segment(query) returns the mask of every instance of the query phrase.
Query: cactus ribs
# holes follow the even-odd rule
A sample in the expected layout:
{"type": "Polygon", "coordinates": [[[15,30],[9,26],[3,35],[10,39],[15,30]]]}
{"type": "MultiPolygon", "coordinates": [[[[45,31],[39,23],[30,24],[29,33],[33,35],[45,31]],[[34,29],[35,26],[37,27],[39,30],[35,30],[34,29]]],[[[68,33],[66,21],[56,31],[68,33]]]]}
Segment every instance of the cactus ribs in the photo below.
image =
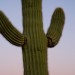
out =
{"type": "Polygon", "coordinates": [[[62,34],[62,32],[64,25],[65,17],[64,12],[62,8],[56,8],[52,16],[51,23],[49,28],[47,32],[47,34],[45,34],[43,28],[42,13],[42,0],[21,0],[22,2],[22,9],[23,25],[23,34],[18,31],[11,23],[2,11],[0,11],[0,32],[11,44],[22,47],[23,60],[24,74],[25,75],[48,75],[47,57],[47,48],[49,47],[53,47],[58,44],[59,41],[62,34]]]}

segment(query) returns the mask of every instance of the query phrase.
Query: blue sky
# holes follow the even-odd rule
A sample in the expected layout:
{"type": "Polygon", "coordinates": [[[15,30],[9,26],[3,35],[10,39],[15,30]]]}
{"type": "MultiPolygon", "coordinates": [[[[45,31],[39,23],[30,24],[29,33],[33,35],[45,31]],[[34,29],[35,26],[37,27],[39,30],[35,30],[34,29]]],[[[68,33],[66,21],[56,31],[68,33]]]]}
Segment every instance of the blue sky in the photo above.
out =
{"type": "MultiPolygon", "coordinates": [[[[42,6],[43,10],[42,8],[43,14],[43,26],[46,33],[48,28],[49,27],[52,14],[55,9],[55,8],[60,7],[62,7],[64,10],[66,18],[65,23],[65,24],[62,36],[59,43],[56,47],[48,49],[48,61],[49,71],[50,75],[75,75],[75,39],[74,41],[75,37],[75,24],[74,26],[75,22],[75,1],[73,0],[43,0],[42,6]]],[[[15,47],[17,46],[12,45],[7,41],[5,39],[1,34],[0,36],[0,75],[23,75],[23,71],[22,52],[20,47],[15,47]]],[[[21,0],[0,0],[0,10],[2,10],[7,16],[15,27],[21,32],[22,32],[22,18],[21,13],[22,15],[21,8],[21,0]]]]}

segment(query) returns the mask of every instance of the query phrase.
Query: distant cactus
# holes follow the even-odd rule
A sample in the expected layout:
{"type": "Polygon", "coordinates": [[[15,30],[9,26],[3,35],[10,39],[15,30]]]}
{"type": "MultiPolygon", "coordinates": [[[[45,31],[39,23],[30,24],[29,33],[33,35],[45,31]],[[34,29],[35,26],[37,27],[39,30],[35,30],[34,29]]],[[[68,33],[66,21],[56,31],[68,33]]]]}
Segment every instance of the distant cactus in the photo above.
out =
{"type": "Polygon", "coordinates": [[[54,47],[59,41],[60,37],[61,37],[64,24],[65,16],[62,8],[56,8],[52,16],[51,23],[51,24],[48,30],[47,34],[45,34],[43,28],[42,13],[42,0],[22,0],[22,9],[23,25],[23,34],[20,33],[11,23],[7,18],[1,10],[0,13],[0,33],[11,43],[17,46],[21,46],[22,48],[24,68],[24,75],[48,75],[47,57],[47,47],[54,47]]]}

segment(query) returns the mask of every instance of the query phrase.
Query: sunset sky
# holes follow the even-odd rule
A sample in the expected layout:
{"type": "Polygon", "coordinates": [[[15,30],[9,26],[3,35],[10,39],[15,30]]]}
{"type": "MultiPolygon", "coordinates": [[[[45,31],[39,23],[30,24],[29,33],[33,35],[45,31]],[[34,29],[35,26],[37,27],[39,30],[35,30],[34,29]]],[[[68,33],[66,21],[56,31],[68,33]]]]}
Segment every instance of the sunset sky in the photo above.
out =
{"type": "MultiPolygon", "coordinates": [[[[43,23],[44,25],[43,26],[46,34],[48,27],[49,27],[52,14],[55,9],[55,8],[60,7],[62,7],[65,13],[66,18],[65,23],[65,24],[62,36],[59,43],[56,47],[52,48],[48,48],[48,61],[49,75],[75,75],[75,0],[42,0],[42,6],[43,10],[42,8],[43,16],[43,23]]],[[[22,55],[22,51],[20,47],[17,47],[11,44],[0,34],[0,75],[23,75],[23,68],[22,55]]],[[[22,19],[21,4],[21,0],[0,0],[0,10],[2,10],[7,16],[15,27],[22,33],[23,28],[22,27],[22,19]]]]}

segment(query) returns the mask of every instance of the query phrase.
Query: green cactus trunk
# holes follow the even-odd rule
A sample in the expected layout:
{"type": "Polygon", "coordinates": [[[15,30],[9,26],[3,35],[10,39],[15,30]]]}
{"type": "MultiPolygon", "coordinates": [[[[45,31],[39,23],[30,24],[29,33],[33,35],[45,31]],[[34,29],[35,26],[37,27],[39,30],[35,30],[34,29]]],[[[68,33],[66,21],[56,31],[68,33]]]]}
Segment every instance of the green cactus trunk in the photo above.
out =
{"type": "Polygon", "coordinates": [[[53,14],[52,16],[51,23],[51,24],[47,32],[47,34],[45,34],[43,28],[42,13],[42,0],[22,0],[22,9],[23,25],[23,34],[22,34],[15,28],[4,14],[1,10],[0,13],[0,33],[12,44],[17,46],[21,46],[22,48],[23,59],[24,75],[48,75],[48,70],[47,55],[47,48],[50,47],[50,48],[56,46],[59,41],[62,34],[63,26],[64,26],[65,16],[63,10],[60,8],[56,8],[56,9],[53,14]]]}
{"type": "Polygon", "coordinates": [[[22,48],[23,54],[24,68],[25,68],[24,70],[25,74],[23,75],[48,75],[47,60],[47,40],[43,30],[42,14],[42,11],[41,0],[35,0],[37,1],[32,0],[32,1],[23,0],[22,2],[23,8],[22,6],[23,14],[23,24],[24,32],[23,30],[24,35],[27,39],[27,45],[23,45],[22,48]]]}

